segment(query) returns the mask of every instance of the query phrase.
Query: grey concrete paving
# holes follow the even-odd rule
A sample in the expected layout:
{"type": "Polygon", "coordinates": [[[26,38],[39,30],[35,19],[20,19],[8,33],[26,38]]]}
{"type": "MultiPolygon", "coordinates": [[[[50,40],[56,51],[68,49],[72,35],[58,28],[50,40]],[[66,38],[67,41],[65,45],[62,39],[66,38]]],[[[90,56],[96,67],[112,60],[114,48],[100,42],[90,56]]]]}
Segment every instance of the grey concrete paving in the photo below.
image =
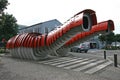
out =
{"type": "Polygon", "coordinates": [[[75,72],[70,70],[66,70],[55,67],[50,66],[41,64],[33,61],[28,61],[17,59],[15,59],[7,57],[2,57],[2,62],[0,64],[0,80],[111,80],[113,79],[109,79],[101,77],[101,74],[99,78],[99,75],[91,75],[85,74],[81,72],[75,72]]]}
{"type": "Polygon", "coordinates": [[[109,59],[113,61],[114,59],[114,54],[117,54],[118,59],[118,63],[120,66],[120,50],[100,50],[96,49],[92,49],[87,52],[89,53],[78,53],[72,52],[74,53],[68,52],[71,54],[75,56],[87,58],[89,57],[90,58],[95,58],[104,59],[104,51],[106,51],[107,60],[108,59],[109,59]]]}
{"type": "Polygon", "coordinates": [[[77,63],[79,63],[90,59],[82,59],[80,60],[79,60],[72,62],[64,64],[58,65],[55,67],[63,67],[76,64],[77,63]]]}
{"type": "MultiPolygon", "coordinates": [[[[106,50],[107,59],[112,60],[110,61],[114,62],[114,54],[117,54],[118,62],[118,67],[114,67],[114,63],[110,66],[104,69],[93,74],[91,75],[97,75],[103,78],[110,80],[120,80],[120,50],[106,50]]],[[[97,50],[89,50],[88,53],[71,53],[70,51],[70,54],[74,55],[72,56],[77,56],[87,58],[87,57],[91,58],[95,58],[104,59],[104,50],[99,50],[95,49],[97,50]]]]}
{"type": "MultiPolygon", "coordinates": [[[[42,64],[43,63],[39,63],[34,61],[28,61],[17,59],[12,58],[7,56],[3,56],[2,58],[1,56],[0,69],[0,80],[120,80],[120,67],[114,67],[113,64],[104,69],[97,72],[93,74],[88,74],[81,72],[83,71],[78,72],[70,70],[67,70],[51,66],[42,64]]],[[[88,51],[88,53],[71,53],[75,55],[74,56],[85,58],[102,59],[103,59],[103,50],[92,50],[88,51]]],[[[118,54],[118,63],[120,63],[120,57],[119,59],[120,53],[119,55],[120,51],[118,50],[116,51],[107,51],[107,59],[109,58],[111,61],[113,58],[113,54],[116,53],[118,54]]]]}
{"type": "Polygon", "coordinates": [[[85,72],[85,73],[92,74],[106,67],[111,64],[113,63],[110,61],[108,62],[107,62],[98,66],[94,67],[91,69],[85,72]]]}
{"type": "MultiPolygon", "coordinates": [[[[120,65],[120,50],[106,50],[105,49],[107,58],[113,61],[114,61],[114,54],[118,54],[117,55],[118,64],[120,65]]],[[[103,55],[104,51],[105,50],[91,50],[87,53],[90,54],[101,57],[105,58],[104,57],[104,53],[103,55]]]]}
{"type": "Polygon", "coordinates": [[[116,67],[111,66],[106,68],[105,67],[104,71],[101,71],[94,74],[92,75],[98,75],[100,77],[112,80],[120,80],[120,67],[114,68],[116,67]]]}
{"type": "MultiPolygon", "coordinates": [[[[47,64],[48,66],[51,65],[55,67],[61,67],[61,69],[69,69],[75,71],[79,71],[86,72],[87,70],[87,73],[92,74],[103,69],[113,63],[111,62],[113,61],[102,59],[96,59],[90,58],[92,59],[88,58],[81,58],[77,57],[79,58],[75,57],[77,58],[71,57],[72,58],[68,60],[67,58],[70,58],[68,57],[67,56],[65,60],[65,57],[62,61],[58,61],[62,59],[60,58],[57,59],[59,60],[54,59],[52,59],[58,62],[54,62],[51,60],[52,61],[48,60],[49,62],[49,64],[47,64]]],[[[43,64],[46,64],[46,62],[44,61],[40,62],[43,64]]],[[[40,63],[39,61],[38,63],[40,63]]]]}
{"type": "Polygon", "coordinates": [[[98,61],[94,63],[90,63],[84,66],[74,69],[72,70],[77,71],[81,71],[89,68],[100,64],[101,63],[106,62],[103,60],[99,60],[101,61],[98,61]]]}

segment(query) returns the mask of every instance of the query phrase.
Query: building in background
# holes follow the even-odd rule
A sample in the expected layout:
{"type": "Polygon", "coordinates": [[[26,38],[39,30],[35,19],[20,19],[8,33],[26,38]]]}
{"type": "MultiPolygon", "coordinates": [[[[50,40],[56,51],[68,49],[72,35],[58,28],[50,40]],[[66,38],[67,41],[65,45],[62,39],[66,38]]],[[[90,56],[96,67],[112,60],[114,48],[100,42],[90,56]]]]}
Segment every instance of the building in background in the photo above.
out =
{"type": "Polygon", "coordinates": [[[18,30],[22,30],[20,29],[24,28],[29,26],[23,25],[18,24],[18,30]]]}
{"type": "Polygon", "coordinates": [[[35,32],[43,34],[45,34],[47,29],[47,32],[49,32],[59,26],[63,24],[61,23],[56,19],[52,19],[54,20],[48,20],[50,21],[43,22],[29,26],[25,27],[26,26],[21,26],[19,29],[19,30],[18,34],[25,33],[29,33],[27,32],[31,33],[29,32],[35,32]]]}
{"type": "Polygon", "coordinates": [[[96,36],[90,39],[90,48],[93,49],[100,49],[104,47],[104,43],[103,45],[102,43],[99,39],[98,36],[96,36]]]}
{"type": "Polygon", "coordinates": [[[90,39],[85,42],[84,43],[91,49],[100,49],[104,47],[106,45],[102,44],[103,43],[99,40],[98,36],[96,36],[90,39]]]}

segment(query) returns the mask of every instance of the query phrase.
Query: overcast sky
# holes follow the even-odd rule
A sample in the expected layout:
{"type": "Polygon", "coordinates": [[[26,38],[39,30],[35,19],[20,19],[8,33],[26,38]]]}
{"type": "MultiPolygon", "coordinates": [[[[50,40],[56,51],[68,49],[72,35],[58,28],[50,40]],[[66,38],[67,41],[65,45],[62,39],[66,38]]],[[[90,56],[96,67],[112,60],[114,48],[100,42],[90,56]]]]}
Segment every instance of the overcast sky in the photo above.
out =
{"type": "Polygon", "coordinates": [[[18,24],[27,25],[31,25],[42,22],[50,20],[55,19],[59,20],[61,23],[65,22],[67,20],[75,14],[85,9],[91,9],[95,11],[96,11],[97,18],[98,22],[105,21],[109,19],[112,19],[114,21],[115,25],[115,33],[119,33],[120,35],[120,0],[8,0],[10,4],[7,8],[9,8],[5,11],[7,12],[14,15],[18,22],[17,22],[18,24]]]}

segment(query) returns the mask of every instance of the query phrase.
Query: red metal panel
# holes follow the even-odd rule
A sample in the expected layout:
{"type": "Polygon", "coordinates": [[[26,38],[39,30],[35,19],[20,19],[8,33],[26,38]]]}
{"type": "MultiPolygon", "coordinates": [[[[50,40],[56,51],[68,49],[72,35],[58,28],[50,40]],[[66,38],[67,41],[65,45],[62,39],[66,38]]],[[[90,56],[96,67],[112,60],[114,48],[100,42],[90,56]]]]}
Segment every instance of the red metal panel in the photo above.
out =
{"type": "Polygon", "coordinates": [[[17,36],[12,37],[10,40],[8,40],[6,47],[7,48],[9,49],[13,47],[13,43],[12,42],[15,38],[17,36]]]}
{"type": "Polygon", "coordinates": [[[32,36],[30,40],[30,45],[29,43],[28,47],[32,48],[34,43],[33,40],[34,42],[34,36],[32,36]]]}
{"type": "Polygon", "coordinates": [[[42,47],[45,46],[45,35],[41,35],[41,45],[42,47]]]}
{"type": "Polygon", "coordinates": [[[25,33],[25,34],[22,39],[20,45],[22,48],[23,46],[23,44],[25,39],[28,35],[28,33],[25,33]]]}
{"type": "Polygon", "coordinates": [[[54,32],[53,35],[53,41],[56,41],[56,32],[54,32]]]}
{"type": "Polygon", "coordinates": [[[72,25],[70,25],[70,23],[66,26],[66,30],[65,28],[66,32],[69,31],[72,25]]]}
{"type": "Polygon", "coordinates": [[[41,45],[41,36],[39,34],[38,39],[37,47],[40,47],[41,45]]]}
{"type": "Polygon", "coordinates": [[[16,39],[18,36],[18,35],[14,37],[13,38],[10,43],[11,43],[11,48],[15,48],[15,44],[14,44],[16,39]]]}
{"type": "Polygon", "coordinates": [[[29,38],[25,40],[27,41],[26,42],[25,46],[28,47],[29,47],[32,37],[32,36],[33,35],[29,34],[29,38]]]}
{"type": "Polygon", "coordinates": [[[23,47],[23,44],[22,44],[24,40],[24,38],[25,38],[27,34],[25,33],[26,34],[22,34],[20,41],[19,40],[20,44],[19,47],[23,47]]]}
{"type": "Polygon", "coordinates": [[[59,36],[60,34],[60,38],[63,34],[63,29],[62,28],[58,31],[60,32],[59,36]]]}
{"type": "Polygon", "coordinates": [[[27,47],[27,45],[29,42],[29,38],[31,37],[30,34],[30,32],[25,39],[23,45],[25,47],[27,47]]]}
{"type": "Polygon", "coordinates": [[[114,22],[111,20],[108,21],[108,22],[111,27],[110,28],[111,31],[115,30],[114,29],[114,22]]]}
{"type": "Polygon", "coordinates": [[[26,34],[22,34],[19,38],[20,38],[19,43],[19,47],[22,47],[21,43],[23,39],[26,34]]]}
{"type": "Polygon", "coordinates": [[[37,46],[38,41],[38,37],[35,37],[34,42],[34,46],[32,47],[36,48],[37,46]]]}
{"type": "Polygon", "coordinates": [[[66,28],[63,28],[63,34],[67,33],[66,32],[66,28]]]}
{"type": "Polygon", "coordinates": [[[16,47],[20,47],[20,42],[21,38],[23,35],[23,34],[19,36],[16,41],[17,41],[17,43],[16,47]]]}
{"type": "Polygon", "coordinates": [[[25,47],[25,45],[29,36],[29,33],[27,33],[26,36],[25,36],[23,41],[22,42],[22,46],[25,47]]]}
{"type": "Polygon", "coordinates": [[[50,44],[50,39],[48,34],[46,41],[46,45],[49,46],[50,44]]]}
{"type": "Polygon", "coordinates": [[[47,36],[49,37],[47,38],[48,40],[48,45],[51,45],[53,41],[53,37],[52,36],[54,35],[51,34],[47,36]]]}
{"type": "Polygon", "coordinates": [[[56,34],[58,35],[56,35],[57,37],[56,36],[57,40],[60,36],[59,33],[60,35],[60,30],[57,30],[56,34]]]}
{"type": "Polygon", "coordinates": [[[19,47],[19,41],[22,34],[20,34],[17,38],[15,42],[15,47],[19,47]]]}

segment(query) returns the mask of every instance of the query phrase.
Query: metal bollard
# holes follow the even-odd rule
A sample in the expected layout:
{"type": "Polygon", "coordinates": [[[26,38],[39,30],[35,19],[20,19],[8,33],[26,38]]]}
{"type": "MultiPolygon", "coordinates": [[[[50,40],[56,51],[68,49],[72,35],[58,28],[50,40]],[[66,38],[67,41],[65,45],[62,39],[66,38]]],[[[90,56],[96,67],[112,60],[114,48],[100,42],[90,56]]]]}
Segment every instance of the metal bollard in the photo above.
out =
{"type": "Polygon", "coordinates": [[[106,51],[104,51],[104,59],[106,59],[106,51]]]}
{"type": "Polygon", "coordinates": [[[117,67],[117,54],[114,54],[114,66],[117,67]]]}

